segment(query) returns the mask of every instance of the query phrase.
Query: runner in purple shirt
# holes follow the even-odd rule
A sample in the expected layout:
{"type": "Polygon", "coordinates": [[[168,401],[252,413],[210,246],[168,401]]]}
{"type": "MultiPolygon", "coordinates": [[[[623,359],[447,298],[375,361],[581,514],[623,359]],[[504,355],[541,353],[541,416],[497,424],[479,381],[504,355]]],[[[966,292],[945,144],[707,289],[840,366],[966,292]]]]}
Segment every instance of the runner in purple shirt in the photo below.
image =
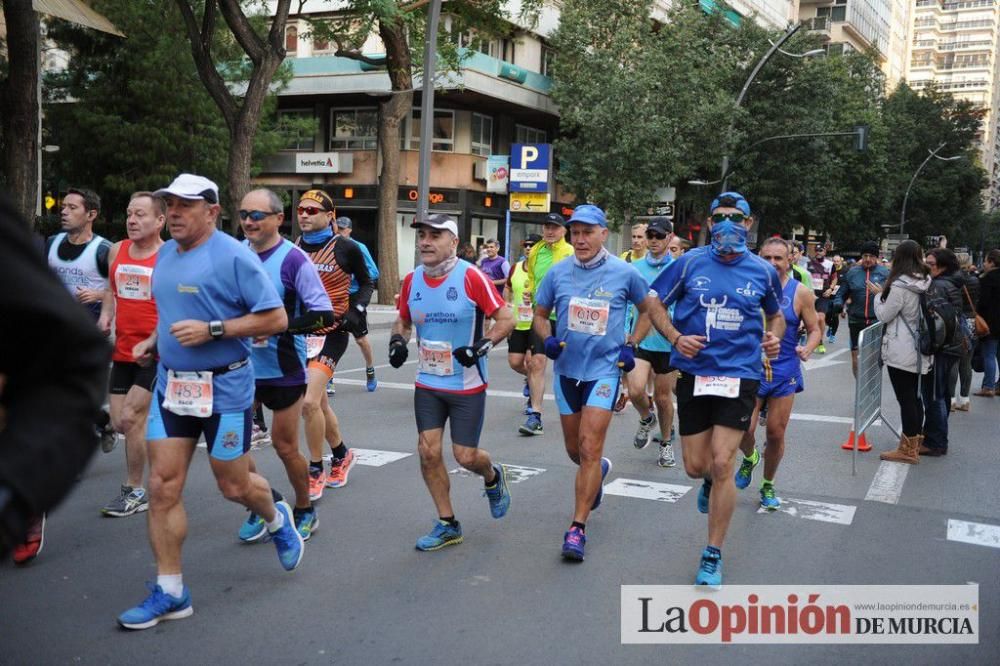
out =
{"type": "Polygon", "coordinates": [[[485,242],[484,246],[487,256],[480,261],[479,267],[486,276],[491,279],[494,285],[501,291],[505,285],[507,278],[511,268],[509,262],[503,257],[499,255],[499,244],[497,240],[491,238],[485,242]]]}

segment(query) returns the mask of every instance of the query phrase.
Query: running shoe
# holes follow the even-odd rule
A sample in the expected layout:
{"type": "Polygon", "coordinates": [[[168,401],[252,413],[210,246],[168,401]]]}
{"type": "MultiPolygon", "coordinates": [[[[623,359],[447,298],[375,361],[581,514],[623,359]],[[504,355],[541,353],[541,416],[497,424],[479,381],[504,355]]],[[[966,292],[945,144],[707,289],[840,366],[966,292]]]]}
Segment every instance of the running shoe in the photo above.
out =
{"type": "Polygon", "coordinates": [[[346,486],[349,473],[355,462],[355,456],[353,450],[349,450],[345,458],[341,459],[332,458],[330,471],[326,483],[326,487],[333,488],[338,488],[346,486]]]}
{"type": "Polygon", "coordinates": [[[522,391],[522,395],[526,398],[530,398],[530,388],[527,379],[525,379],[524,382],[524,386],[522,391]]]}
{"type": "Polygon", "coordinates": [[[279,559],[285,571],[293,571],[300,563],[304,553],[304,541],[302,536],[296,528],[292,511],[286,501],[280,501],[275,504],[276,510],[283,515],[284,520],[281,528],[270,535],[275,544],[279,559]]]}
{"type": "Polygon", "coordinates": [[[586,540],[586,536],[580,528],[573,526],[565,534],[561,554],[564,559],[568,560],[581,562],[584,561],[584,551],[586,540]]]}
{"type": "Polygon", "coordinates": [[[251,543],[256,542],[264,538],[267,534],[266,524],[263,518],[251,511],[248,517],[239,530],[238,535],[240,540],[246,543],[251,543]]]}
{"type": "Polygon", "coordinates": [[[19,565],[23,565],[28,563],[37,557],[43,549],[44,541],[44,530],[46,518],[45,513],[40,516],[33,517],[29,520],[28,531],[24,542],[14,547],[12,556],[15,564],[19,565]]]}
{"type": "Polygon", "coordinates": [[[620,413],[624,410],[627,405],[629,401],[628,395],[624,392],[619,395],[619,397],[614,407],[614,413],[620,413]]]}
{"type": "Polygon", "coordinates": [[[375,374],[375,368],[366,368],[366,387],[368,392],[373,392],[377,389],[378,383],[375,374]]]}
{"type": "Polygon", "coordinates": [[[267,428],[254,423],[252,426],[251,443],[251,448],[256,450],[264,446],[270,445],[272,441],[270,434],[267,428]]]}
{"type": "Polygon", "coordinates": [[[316,501],[322,498],[327,479],[327,475],[324,469],[314,469],[310,468],[309,475],[309,497],[311,501],[316,501]]]}
{"type": "Polygon", "coordinates": [[[699,512],[706,514],[709,512],[709,501],[711,490],[711,483],[706,479],[699,491],[697,498],[697,507],[699,512]]]}
{"type": "Polygon", "coordinates": [[[484,494],[488,499],[491,514],[494,519],[502,518],[507,512],[510,506],[511,496],[509,490],[507,475],[507,467],[502,464],[493,466],[496,473],[496,477],[493,487],[485,487],[484,494]]]}
{"type": "Polygon", "coordinates": [[[326,393],[331,396],[336,394],[336,392],[332,377],[328,382],[326,389],[326,393]]]}
{"type": "Polygon", "coordinates": [[[532,409],[530,397],[527,398],[523,411],[524,416],[530,416],[534,410],[532,409]]]}
{"type": "Polygon", "coordinates": [[[657,461],[657,465],[664,468],[674,467],[676,465],[675,456],[672,444],[659,441],[659,452],[657,461]]]}
{"type": "Polygon", "coordinates": [[[531,412],[524,424],[519,427],[519,433],[523,435],[540,435],[544,433],[543,427],[541,419],[541,415],[535,412],[531,412]]]}
{"type": "Polygon", "coordinates": [[[123,485],[120,490],[120,494],[107,503],[101,510],[102,514],[113,517],[124,517],[148,510],[148,498],[144,489],[123,485]]]}
{"type": "Polygon", "coordinates": [[[820,354],[825,354],[826,350],[825,346],[821,343],[814,349],[815,353],[820,354]]]}
{"type": "Polygon", "coordinates": [[[419,538],[415,545],[416,549],[422,551],[435,551],[449,545],[456,545],[462,543],[463,539],[461,525],[457,523],[453,526],[446,522],[438,520],[431,531],[426,535],[419,538]]]}
{"type": "Polygon", "coordinates": [[[644,449],[649,443],[651,429],[657,425],[657,419],[655,413],[651,413],[644,419],[639,419],[639,425],[634,438],[633,444],[636,449],[644,449]]]}
{"type": "Polygon", "coordinates": [[[100,437],[100,442],[103,453],[110,453],[116,448],[118,441],[118,434],[114,429],[110,422],[102,428],[98,428],[98,433],[100,437]]]}
{"type": "Polygon", "coordinates": [[[753,471],[760,461],[760,455],[755,447],[756,461],[752,461],[753,453],[751,457],[743,456],[741,464],[735,475],[735,484],[738,489],[745,489],[750,483],[753,471]]]}
{"type": "MultiPolygon", "coordinates": [[[[604,491],[604,481],[612,469],[612,462],[607,457],[602,457],[600,461],[601,469],[601,485],[596,496],[591,508],[591,511],[598,509],[602,502],[604,491]]],[[[582,559],[582,550],[581,552],[581,561],[582,559]]]]}
{"type": "Polygon", "coordinates": [[[775,511],[781,507],[780,499],[776,496],[773,484],[765,484],[760,490],[760,503],[761,507],[769,511],[775,511]]]}
{"type": "Polygon", "coordinates": [[[836,337],[834,334],[828,333],[827,336],[827,344],[833,345],[836,341],[836,337]]]}
{"type": "Polygon", "coordinates": [[[194,613],[188,586],[184,586],[180,597],[174,597],[165,593],[160,586],[152,583],[147,583],[150,594],[143,602],[119,615],[117,619],[121,626],[128,629],[138,630],[150,628],[157,625],[160,621],[182,619],[190,616],[194,613]]]}
{"type": "Polygon", "coordinates": [[[766,427],[768,411],[767,406],[766,402],[759,412],[758,425],[760,427],[766,427]]]}
{"type": "Polygon", "coordinates": [[[695,582],[695,586],[706,586],[712,589],[720,589],[722,585],[722,557],[707,548],[702,553],[700,565],[695,582]]]}
{"type": "Polygon", "coordinates": [[[314,532],[318,529],[319,523],[317,514],[314,508],[303,510],[296,509],[293,511],[296,528],[304,541],[308,541],[314,532]]]}

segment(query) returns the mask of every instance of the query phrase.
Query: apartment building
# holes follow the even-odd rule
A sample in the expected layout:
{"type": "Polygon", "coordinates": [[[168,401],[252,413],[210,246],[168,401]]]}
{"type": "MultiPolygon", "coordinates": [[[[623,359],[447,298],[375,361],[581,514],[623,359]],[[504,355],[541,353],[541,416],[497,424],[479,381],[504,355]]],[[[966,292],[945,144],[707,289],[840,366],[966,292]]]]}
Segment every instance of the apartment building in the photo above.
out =
{"type": "Polygon", "coordinates": [[[981,164],[990,176],[987,198],[992,201],[1000,197],[1000,184],[998,156],[1000,149],[997,108],[1000,103],[1000,88],[997,84],[998,74],[997,44],[1000,21],[1000,4],[994,0],[967,0],[961,1],[917,0],[913,13],[912,38],[907,78],[910,86],[919,91],[933,84],[937,89],[951,93],[957,98],[971,101],[986,111],[979,137],[981,164]]]}

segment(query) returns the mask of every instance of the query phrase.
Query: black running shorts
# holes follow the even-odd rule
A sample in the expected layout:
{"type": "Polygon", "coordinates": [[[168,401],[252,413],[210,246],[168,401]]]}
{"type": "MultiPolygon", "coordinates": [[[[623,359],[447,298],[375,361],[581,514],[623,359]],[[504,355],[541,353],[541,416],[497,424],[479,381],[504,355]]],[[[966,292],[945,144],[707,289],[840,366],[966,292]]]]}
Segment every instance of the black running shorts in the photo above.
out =
{"type": "Polygon", "coordinates": [[[451,393],[423,388],[418,386],[415,390],[414,399],[414,408],[418,432],[443,428],[446,422],[450,420],[450,431],[453,444],[477,448],[483,425],[485,410],[486,390],[470,394],[451,393]]]}
{"type": "Polygon", "coordinates": [[[739,395],[735,398],[726,398],[718,396],[694,396],[694,376],[687,373],[680,372],[676,387],[677,411],[680,435],[687,436],[701,433],[716,425],[728,427],[746,432],[749,428],[751,418],[755,405],[759,382],[755,380],[741,379],[739,395]]]}

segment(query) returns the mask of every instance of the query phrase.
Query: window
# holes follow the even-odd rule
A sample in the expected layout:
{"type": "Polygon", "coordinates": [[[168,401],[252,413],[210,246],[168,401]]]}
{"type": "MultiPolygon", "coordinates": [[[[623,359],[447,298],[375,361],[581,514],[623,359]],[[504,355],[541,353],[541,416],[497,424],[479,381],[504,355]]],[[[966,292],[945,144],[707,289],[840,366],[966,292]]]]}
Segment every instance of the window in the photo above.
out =
{"type": "Polygon", "coordinates": [[[485,156],[489,156],[492,152],[493,121],[492,117],[476,113],[472,113],[472,120],[471,143],[471,153],[475,155],[485,156]]]}
{"type": "Polygon", "coordinates": [[[317,29],[322,30],[326,27],[323,24],[313,23],[310,30],[310,36],[312,43],[312,50],[313,54],[319,54],[331,51],[331,46],[329,40],[317,34],[317,29]]]}
{"type": "Polygon", "coordinates": [[[287,54],[293,54],[297,51],[298,39],[298,32],[296,26],[290,26],[286,28],[285,37],[285,48],[287,54]]]}
{"type": "Polygon", "coordinates": [[[377,145],[377,132],[378,114],[376,109],[372,108],[331,109],[331,126],[330,150],[375,150],[377,145]]]}
{"type": "Polygon", "coordinates": [[[278,111],[278,124],[287,140],[282,150],[313,151],[315,147],[315,134],[316,126],[314,113],[312,109],[286,109],[278,111]]]}
{"type": "MultiPolygon", "coordinates": [[[[450,110],[434,110],[432,151],[454,152],[454,112],[450,110]]],[[[411,116],[407,122],[407,127],[401,142],[403,149],[419,150],[421,127],[421,113],[420,109],[414,109],[411,116]]]]}
{"type": "Polygon", "coordinates": [[[540,73],[545,76],[553,76],[553,65],[555,54],[554,50],[548,47],[543,46],[541,60],[540,73]]]}
{"type": "Polygon", "coordinates": [[[515,138],[514,143],[523,144],[533,144],[546,143],[547,136],[546,131],[517,124],[515,127],[515,138]]]}

